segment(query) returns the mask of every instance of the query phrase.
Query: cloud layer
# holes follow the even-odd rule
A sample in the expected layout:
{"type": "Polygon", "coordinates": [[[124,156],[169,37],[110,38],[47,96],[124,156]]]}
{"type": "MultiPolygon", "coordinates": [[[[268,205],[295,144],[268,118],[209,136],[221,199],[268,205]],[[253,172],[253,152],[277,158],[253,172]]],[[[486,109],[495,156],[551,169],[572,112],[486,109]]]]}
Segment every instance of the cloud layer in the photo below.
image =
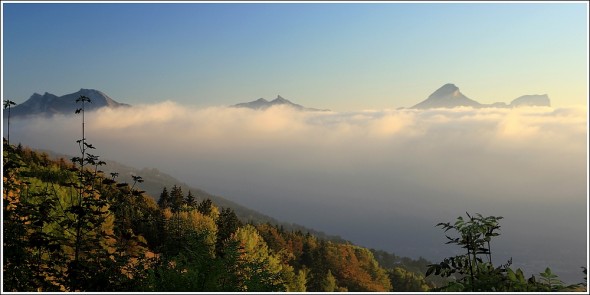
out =
{"type": "MultiPolygon", "coordinates": [[[[433,224],[453,220],[466,211],[505,217],[497,248],[498,259],[514,257],[515,265],[525,266],[536,272],[550,265],[567,279],[580,282],[579,267],[586,262],[587,166],[587,120],[585,108],[456,109],[416,110],[369,110],[350,112],[299,112],[283,107],[274,107],[264,111],[224,107],[194,108],[167,102],[124,109],[103,109],[87,115],[87,137],[102,158],[111,159],[136,167],[156,167],[188,183],[285,221],[298,223],[341,236],[366,246],[390,250],[398,254],[438,259],[452,253],[452,247],[444,245],[444,235],[433,224]]],[[[81,135],[80,117],[58,116],[51,119],[13,120],[10,141],[72,154],[76,152],[75,140],[81,135]]]]}

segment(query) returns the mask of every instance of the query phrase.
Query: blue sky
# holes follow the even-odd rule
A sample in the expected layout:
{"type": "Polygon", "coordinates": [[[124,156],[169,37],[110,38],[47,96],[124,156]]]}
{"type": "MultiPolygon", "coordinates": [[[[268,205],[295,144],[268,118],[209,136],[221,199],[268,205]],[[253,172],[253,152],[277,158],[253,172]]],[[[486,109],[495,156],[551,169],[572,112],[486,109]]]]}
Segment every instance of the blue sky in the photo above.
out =
{"type": "Polygon", "coordinates": [[[2,89],[4,98],[22,102],[35,92],[61,95],[74,92],[81,88],[99,89],[119,101],[136,104],[170,100],[198,106],[227,105],[263,97],[272,100],[277,94],[303,105],[336,110],[355,110],[369,108],[394,108],[413,105],[447,82],[455,83],[464,94],[483,103],[511,100],[523,94],[549,94],[554,106],[587,104],[588,58],[588,7],[586,3],[380,3],[376,4],[352,3],[284,3],[212,4],[198,3],[166,4],[162,3],[124,4],[28,4],[3,2],[3,74],[2,89]]]}

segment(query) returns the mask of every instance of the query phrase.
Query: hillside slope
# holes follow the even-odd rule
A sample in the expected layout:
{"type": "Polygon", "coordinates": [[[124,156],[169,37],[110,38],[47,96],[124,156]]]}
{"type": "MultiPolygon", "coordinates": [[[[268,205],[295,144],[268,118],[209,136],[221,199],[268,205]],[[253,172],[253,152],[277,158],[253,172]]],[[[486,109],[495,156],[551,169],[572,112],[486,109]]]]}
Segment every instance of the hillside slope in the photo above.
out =
{"type": "Polygon", "coordinates": [[[135,176],[130,183],[119,182],[110,176],[98,171],[99,164],[81,169],[80,162],[69,163],[66,159],[51,160],[48,155],[22,146],[5,146],[3,150],[4,178],[3,202],[4,206],[4,274],[3,288],[7,291],[100,291],[104,292],[141,291],[163,292],[168,291],[186,292],[209,291],[231,292],[258,291],[391,291],[392,287],[387,271],[380,266],[370,250],[345,242],[327,241],[299,231],[288,231],[279,226],[263,223],[255,225],[240,222],[231,208],[222,208],[206,199],[199,202],[192,201],[175,185],[170,191],[168,204],[156,203],[136,187],[142,183],[142,178],[135,176]]]}
{"type": "MultiPolygon", "coordinates": [[[[189,185],[155,168],[145,168],[139,169],[127,166],[118,162],[110,160],[105,160],[106,164],[100,168],[107,176],[111,173],[118,173],[118,180],[122,182],[133,183],[133,176],[141,176],[144,181],[138,185],[140,189],[144,190],[149,197],[155,201],[157,201],[164,187],[170,189],[175,185],[181,188],[185,192],[191,192],[198,201],[209,199],[218,206],[222,208],[232,208],[240,220],[244,222],[257,224],[268,223],[279,226],[287,230],[300,231],[304,233],[309,233],[321,238],[336,241],[344,242],[345,240],[339,236],[331,235],[300,225],[291,223],[283,222],[220,196],[213,195],[201,189],[189,185]]],[[[69,162],[72,156],[58,153],[47,150],[40,150],[39,152],[48,154],[49,158],[57,160],[61,158],[69,162]]]]}

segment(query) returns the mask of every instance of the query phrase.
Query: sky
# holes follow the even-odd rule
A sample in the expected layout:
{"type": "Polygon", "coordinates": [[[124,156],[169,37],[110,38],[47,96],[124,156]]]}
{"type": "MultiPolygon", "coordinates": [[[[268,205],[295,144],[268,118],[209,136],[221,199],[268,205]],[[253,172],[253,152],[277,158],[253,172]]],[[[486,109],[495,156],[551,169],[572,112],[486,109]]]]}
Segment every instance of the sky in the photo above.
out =
{"type": "Polygon", "coordinates": [[[34,94],[47,92],[60,96],[85,88],[101,90],[117,101],[132,104],[152,103],[169,100],[188,105],[203,106],[229,105],[261,98],[272,99],[279,95],[305,106],[342,111],[407,107],[419,102],[445,83],[455,83],[465,95],[482,103],[508,102],[524,94],[548,94],[555,106],[586,105],[588,97],[588,7],[586,3],[275,3],[216,4],[198,3],[73,4],[10,3],[2,2],[2,95],[20,104],[34,94]]]}

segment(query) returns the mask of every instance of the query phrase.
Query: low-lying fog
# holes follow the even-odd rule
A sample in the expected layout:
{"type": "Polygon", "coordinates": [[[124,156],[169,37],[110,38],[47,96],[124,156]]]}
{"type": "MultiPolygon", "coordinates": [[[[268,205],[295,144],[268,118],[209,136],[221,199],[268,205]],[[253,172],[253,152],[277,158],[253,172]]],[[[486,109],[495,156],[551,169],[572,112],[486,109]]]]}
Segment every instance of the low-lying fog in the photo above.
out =
{"type": "MultiPolygon", "coordinates": [[[[446,245],[443,231],[434,224],[453,220],[466,212],[503,216],[501,234],[492,245],[496,265],[513,256],[514,267],[524,267],[527,275],[542,272],[547,265],[564,280],[571,283],[583,282],[582,266],[587,264],[587,121],[585,108],[458,109],[446,110],[374,110],[347,112],[298,112],[279,106],[263,111],[222,107],[202,108],[187,107],[168,101],[157,104],[118,109],[106,109],[87,114],[86,137],[97,149],[94,154],[139,168],[154,167],[214,194],[220,195],[283,221],[296,223],[341,236],[360,245],[392,251],[397,254],[416,258],[422,256],[436,262],[457,252],[456,246],[446,245]]],[[[72,115],[43,119],[11,119],[11,142],[71,154],[76,154],[76,141],[81,135],[81,117],[72,115]]]]}

